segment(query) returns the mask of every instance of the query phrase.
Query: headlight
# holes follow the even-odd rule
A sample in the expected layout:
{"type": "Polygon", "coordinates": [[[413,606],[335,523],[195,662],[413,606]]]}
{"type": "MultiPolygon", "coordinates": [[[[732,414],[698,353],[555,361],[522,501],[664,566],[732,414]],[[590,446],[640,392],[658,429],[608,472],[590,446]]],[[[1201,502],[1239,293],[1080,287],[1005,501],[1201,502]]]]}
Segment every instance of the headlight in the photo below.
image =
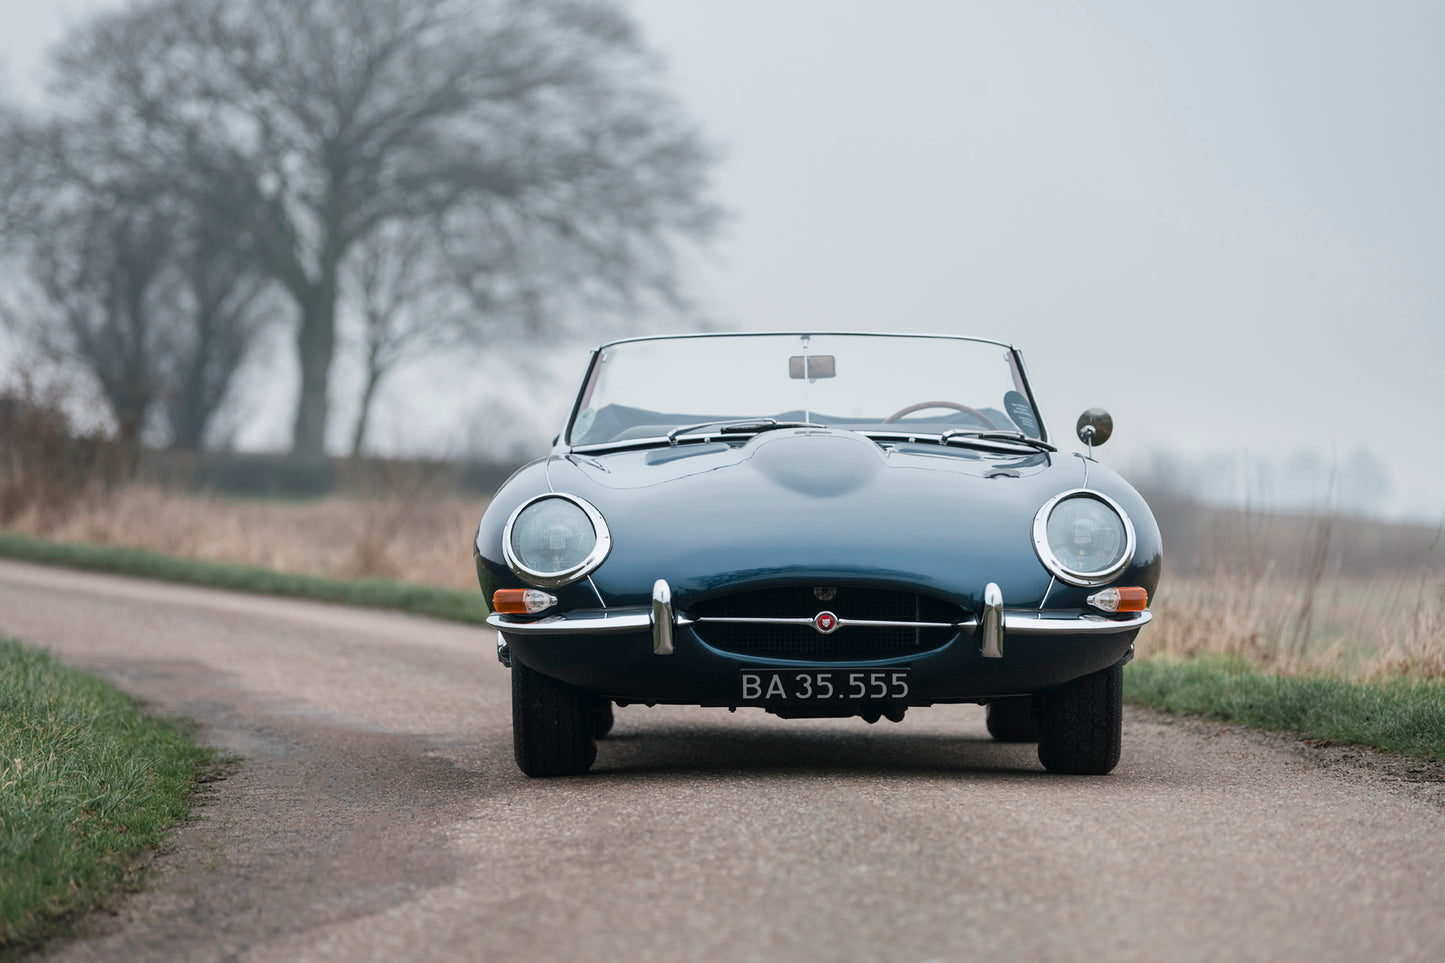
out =
{"type": "Polygon", "coordinates": [[[1135,549],[1135,532],[1127,515],[1117,503],[1102,494],[1081,489],[1062,493],[1049,500],[1036,515],[1033,526],[1033,538],[1036,551],[1046,568],[1062,581],[1078,586],[1094,586],[1109,582],[1123,572],[1132,559],[1135,549]]]}
{"type": "Polygon", "coordinates": [[[547,494],[532,499],[518,508],[509,519],[503,533],[503,553],[508,566],[523,580],[540,587],[558,587],[581,579],[599,566],[610,551],[611,538],[600,512],[583,499],[568,494],[547,494]]]}

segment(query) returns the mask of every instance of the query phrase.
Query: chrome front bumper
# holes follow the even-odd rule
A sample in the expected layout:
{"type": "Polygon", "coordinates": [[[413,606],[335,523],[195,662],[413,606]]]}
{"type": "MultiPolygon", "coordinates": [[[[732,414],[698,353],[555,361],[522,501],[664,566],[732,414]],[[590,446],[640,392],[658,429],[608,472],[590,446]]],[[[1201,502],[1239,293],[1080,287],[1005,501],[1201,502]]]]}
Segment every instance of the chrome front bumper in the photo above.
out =
{"type": "MultiPolygon", "coordinates": [[[[650,607],[553,615],[535,621],[517,622],[495,613],[486,618],[489,625],[508,634],[531,637],[651,632],[656,655],[672,655],[675,629],[705,622],[752,623],[813,625],[813,618],[693,618],[674,612],[670,589],[664,580],[656,581],[650,607]]],[[[1003,639],[1009,635],[1028,636],[1053,635],[1110,635],[1136,630],[1153,618],[1149,610],[1114,617],[1086,614],[1055,618],[1037,610],[1006,610],[998,586],[990,582],[985,591],[983,616],[950,623],[891,622],[837,619],[835,631],[852,626],[891,627],[951,627],[957,632],[982,628],[979,653],[985,658],[1003,658],[1003,639]]]]}

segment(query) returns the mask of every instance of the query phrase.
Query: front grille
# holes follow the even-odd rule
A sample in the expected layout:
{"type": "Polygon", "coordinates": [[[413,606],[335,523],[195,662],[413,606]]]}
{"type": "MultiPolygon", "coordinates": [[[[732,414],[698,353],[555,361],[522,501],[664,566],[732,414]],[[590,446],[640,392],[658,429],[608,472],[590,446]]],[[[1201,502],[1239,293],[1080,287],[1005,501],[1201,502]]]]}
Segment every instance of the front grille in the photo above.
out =
{"type": "Polygon", "coordinates": [[[883,589],[803,585],[751,591],[713,598],[696,604],[688,614],[696,620],[694,630],[710,646],[736,655],[822,662],[841,662],[885,659],[922,653],[945,646],[956,633],[950,626],[969,617],[958,605],[920,594],[883,589]],[[809,624],[743,623],[709,621],[723,618],[810,619],[824,611],[832,612],[844,623],[831,634],[821,634],[809,624]],[[942,627],[911,624],[882,627],[847,625],[849,619],[906,623],[947,623],[942,627]]]}

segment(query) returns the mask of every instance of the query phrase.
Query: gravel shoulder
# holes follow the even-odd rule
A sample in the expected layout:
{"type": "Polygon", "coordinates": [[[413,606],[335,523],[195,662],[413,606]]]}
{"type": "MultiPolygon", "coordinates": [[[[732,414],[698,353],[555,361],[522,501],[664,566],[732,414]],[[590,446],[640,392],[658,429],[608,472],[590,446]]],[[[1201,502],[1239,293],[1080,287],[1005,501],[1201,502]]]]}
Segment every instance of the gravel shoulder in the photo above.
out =
{"type": "Polygon", "coordinates": [[[1038,767],[1032,748],[989,741],[978,706],[913,711],[902,725],[845,720],[781,721],[754,711],[630,707],[617,713],[616,737],[603,742],[594,774],[576,779],[527,780],[511,764],[507,672],[496,663],[489,631],[425,619],[0,563],[0,628],[109,679],[166,713],[198,720],[203,740],[243,759],[154,862],[156,885],[47,953],[50,960],[685,959],[963,960],[991,954],[1058,959],[1439,959],[1445,956],[1445,789],[1440,768],[1225,726],[1129,710],[1121,766],[1103,778],[1053,777],[1038,767]]]}

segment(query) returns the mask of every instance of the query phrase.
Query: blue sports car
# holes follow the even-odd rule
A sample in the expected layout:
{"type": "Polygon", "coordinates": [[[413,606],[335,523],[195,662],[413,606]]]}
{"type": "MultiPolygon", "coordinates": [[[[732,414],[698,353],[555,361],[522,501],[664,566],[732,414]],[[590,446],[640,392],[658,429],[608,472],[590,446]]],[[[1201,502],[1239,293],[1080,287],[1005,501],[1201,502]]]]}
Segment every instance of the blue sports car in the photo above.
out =
{"type": "Polygon", "coordinates": [[[475,536],[475,562],[503,663],[511,669],[515,759],[532,776],[578,774],[591,767],[616,705],[661,703],[760,708],[784,718],[857,716],[900,721],[908,709],[962,701],[986,705],[988,732],[1002,741],[1037,742],[1040,762],[1053,773],[1104,774],[1114,769],[1120,755],[1122,673],[1159,578],[1163,552],[1155,518],[1135,489],[1091,457],[1113,428],[1108,413],[1092,408],[1078,422],[1087,453],[1059,451],[1051,441],[1018,350],[1004,343],[962,337],[828,333],[767,333],[637,338],[595,349],[568,419],[550,454],[521,468],[495,493],[475,536]]]}

